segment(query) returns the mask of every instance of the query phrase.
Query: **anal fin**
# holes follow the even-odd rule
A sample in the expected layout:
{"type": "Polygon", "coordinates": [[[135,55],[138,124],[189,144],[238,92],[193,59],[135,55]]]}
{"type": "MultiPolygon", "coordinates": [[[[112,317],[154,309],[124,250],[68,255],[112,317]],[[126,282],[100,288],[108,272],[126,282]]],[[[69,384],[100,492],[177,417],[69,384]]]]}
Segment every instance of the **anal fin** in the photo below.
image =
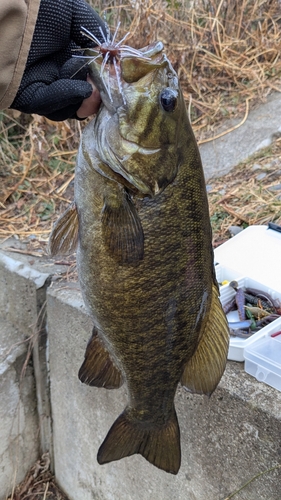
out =
{"type": "Polygon", "coordinates": [[[107,389],[113,389],[121,387],[123,383],[123,378],[122,374],[112,361],[108,352],[99,339],[97,332],[94,327],[93,333],[88,343],[85,354],[85,358],[78,375],[81,382],[91,386],[99,387],[103,387],[107,389]]]}
{"type": "Polygon", "coordinates": [[[59,218],[54,225],[51,233],[49,239],[49,244],[48,251],[51,256],[60,255],[67,255],[75,252],[78,240],[78,215],[76,206],[75,202],[72,202],[63,214],[59,218]]]}
{"type": "Polygon", "coordinates": [[[204,326],[204,330],[201,336],[198,347],[193,356],[186,365],[181,380],[181,384],[186,387],[189,391],[197,393],[210,395],[214,391],[222,376],[225,368],[227,358],[229,342],[229,327],[219,299],[217,287],[213,283],[212,294],[212,298],[209,316],[204,326]]]}
{"type": "Polygon", "coordinates": [[[117,419],[112,426],[107,435],[98,452],[97,460],[99,464],[103,464],[136,454],[140,454],[153,465],[169,473],[175,474],[179,471],[181,460],[180,433],[175,408],[166,424],[162,426],[145,423],[131,418],[129,410],[126,409],[117,419]]]}

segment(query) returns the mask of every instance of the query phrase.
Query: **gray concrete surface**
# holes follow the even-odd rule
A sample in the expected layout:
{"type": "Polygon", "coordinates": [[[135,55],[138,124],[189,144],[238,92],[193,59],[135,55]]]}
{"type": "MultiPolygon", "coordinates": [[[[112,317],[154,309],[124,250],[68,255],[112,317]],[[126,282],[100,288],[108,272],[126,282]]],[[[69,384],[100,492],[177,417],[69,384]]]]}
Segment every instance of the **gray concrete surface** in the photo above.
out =
{"type": "Polygon", "coordinates": [[[28,364],[24,370],[28,347],[25,341],[25,336],[12,325],[1,320],[0,325],[0,436],[0,499],[4,500],[11,491],[13,486],[23,479],[27,471],[37,458],[39,453],[38,430],[38,420],[36,400],[35,383],[32,366],[28,364]]]}
{"type": "Polygon", "coordinates": [[[27,471],[38,457],[39,453],[39,445],[38,432],[39,426],[37,409],[35,381],[32,364],[28,358],[29,343],[25,340],[34,333],[34,326],[37,318],[36,301],[36,287],[44,278],[38,274],[31,276],[23,264],[0,252],[0,395],[0,499],[3,500],[16,484],[23,479],[27,471]]]}
{"type": "MultiPolygon", "coordinates": [[[[72,500],[223,500],[233,491],[257,474],[281,462],[281,393],[255,380],[244,372],[242,364],[229,362],[224,376],[218,388],[210,399],[204,396],[192,395],[179,388],[176,399],[176,405],[181,429],[182,451],[182,465],[178,476],[173,476],[158,470],[139,456],[130,457],[101,467],[96,460],[97,451],[112,423],[124,408],[127,398],[125,389],[109,391],[89,387],[80,383],[77,374],[84,356],[84,352],[92,327],[91,321],[85,310],[79,290],[75,284],[49,288],[47,295],[48,319],[48,330],[50,350],[51,397],[53,422],[55,470],[58,483],[72,500]]],[[[236,496],[234,500],[281,500],[281,469],[258,478],[236,496]]]]}
{"type": "MultiPolygon", "coordinates": [[[[234,167],[259,150],[270,145],[275,139],[281,135],[281,93],[274,93],[268,97],[266,102],[261,104],[255,109],[251,111],[245,123],[240,127],[214,141],[203,144],[199,147],[203,165],[206,181],[213,177],[219,177],[226,174],[234,167]]],[[[223,131],[228,130],[239,123],[242,119],[226,121],[220,129],[216,131],[216,135],[223,131]]]]}
{"type": "MultiPolygon", "coordinates": [[[[16,484],[22,480],[29,469],[38,458],[42,452],[47,451],[52,452],[51,422],[49,398],[49,386],[47,376],[46,349],[46,334],[44,326],[44,304],[46,300],[46,291],[54,266],[48,262],[40,262],[30,256],[8,252],[0,251],[0,500],[4,500],[16,484]]],[[[21,247],[21,243],[14,239],[1,244],[2,249],[11,245],[15,247],[21,247]]]]}

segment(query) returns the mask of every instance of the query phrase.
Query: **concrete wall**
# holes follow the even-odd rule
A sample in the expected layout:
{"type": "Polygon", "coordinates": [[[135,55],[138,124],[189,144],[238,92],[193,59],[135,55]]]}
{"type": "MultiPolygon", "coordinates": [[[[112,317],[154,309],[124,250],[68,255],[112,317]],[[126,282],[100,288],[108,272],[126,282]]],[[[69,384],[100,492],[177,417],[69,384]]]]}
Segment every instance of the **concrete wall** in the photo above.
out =
{"type": "MultiPolygon", "coordinates": [[[[281,393],[247,375],[241,363],[228,363],[225,375],[212,397],[193,396],[179,388],[176,399],[182,442],[182,465],[178,476],[173,476],[158,470],[138,455],[103,466],[98,465],[96,458],[97,451],[109,428],[126,404],[126,389],[110,391],[88,387],[79,382],[77,375],[92,328],[92,323],[85,309],[77,283],[50,283],[50,276],[59,271],[50,263],[41,261],[36,265],[0,251],[0,344],[1,348],[0,385],[0,500],[4,500],[11,490],[16,472],[15,482],[19,482],[42,451],[50,450],[57,481],[71,500],[222,500],[254,476],[281,463],[281,393]],[[25,378],[21,377],[29,343],[21,342],[40,329],[40,333],[33,345],[33,362],[27,365],[25,378]],[[46,355],[49,361],[52,422],[51,429],[48,376],[46,355]],[[47,334],[42,321],[42,308],[46,298],[47,334]]],[[[281,500],[281,467],[256,479],[235,496],[235,500],[281,500]]]]}
{"type": "Polygon", "coordinates": [[[0,257],[0,395],[0,500],[4,499],[14,485],[21,481],[30,467],[39,456],[39,423],[37,409],[35,380],[32,359],[31,343],[25,339],[36,336],[38,299],[38,290],[44,286],[46,276],[30,269],[25,264],[7,256],[1,252],[0,257]]]}
{"type": "MultiPolygon", "coordinates": [[[[218,388],[210,399],[203,396],[192,395],[179,388],[176,400],[182,438],[182,464],[179,474],[175,477],[158,470],[138,455],[102,466],[98,465],[96,458],[97,451],[111,425],[126,405],[126,389],[110,391],[88,387],[79,382],[77,373],[82,362],[87,341],[91,332],[92,324],[85,310],[78,287],[59,286],[48,290],[48,330],[50,350],[51,394],[54,440],[54,456],[57,481],[71,500],[187,500],[223,500],[233,491],[257,474],[281,462],[281,393],[249,377],[243,370],[243,364],[229,362],[224,376],[218,388]]],[[[279,469],[256,480],[234,498],[241,500],[281,500],[281,470],[279,469]]]]}
{"type": "MultiPolygon", "coordinates": [[[[0,250],[0,500],[4,500],[11,492],[14,486],[23,480],[29,469],[44,451],[49,451],[52,459],[52,442],[49,386],[46,353],[47,339],[45,326],[46,320],[46,290],[49,285],[53,274],[60,271],[60,267],[29,256],[0,250]]],[[[13,239],[1,245],[2,249],[10,245],[24,251],[24,247],[17,240],[13,239]]]]}

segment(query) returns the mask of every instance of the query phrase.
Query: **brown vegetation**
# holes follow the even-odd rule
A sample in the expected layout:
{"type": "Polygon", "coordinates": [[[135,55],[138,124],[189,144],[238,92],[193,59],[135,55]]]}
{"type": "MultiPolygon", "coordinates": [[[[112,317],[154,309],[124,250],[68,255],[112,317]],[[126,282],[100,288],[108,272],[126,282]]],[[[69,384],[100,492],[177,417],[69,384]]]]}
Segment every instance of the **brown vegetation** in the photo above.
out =
{"type": "MultiPolygon", "coordinates": [[[[119,39],[129,30],[128,44],[137,47],[146,45],[157,38],[164,42],[167,54],[179,74],[196,137],[200,143],[216,135],[216,128],[225,117],[247,116],[248,108],[265,99],[271,90],[281,90],[280,28],[281,24],[281,9],[279,0],[199,0],[192,1],[164,0],[127,0],[123,3],[110,0],[106,2],[93,3],[100,13],[105,16],[112,30],[121,21],[119,39]]],[[[60,123],[54,123],[36,115],[29,117],[14,111],[8,111],[0,114],[0,237],[4,238],[15,235],[21,238],[29,237],[47,240],[52,222],[71,200],[75,158],[83,124],[71,120],[60,123]]],[[[245,215],[244,220],[231,215],[231,211],[241,215],[241,210],[237,209],[244,198],[235,197],[236,206],[228,210],[228,218],[224,217],[220,229],[216,223],[213,228],[221,232],[225,225],[247,221],[251,224],[267,220],[263,206],[261,215],[257,204],[250,217],[245,215]]],[[[219,182],[226,186],[233,181],[239,183],[241,193],[245,184],[244,173],[249,180],[252,171],[244,167],[238,177],[233,173],[219,182]]],[[[267,215],[275,220],[281,208],[276,198],[267,215]]],[[[218,200],[211,191],[210,195],[211,215],[217,210],[218,200]]],[[[257,183],[252,177],[251,193],[262,190],[263,183],[257,183]]],[[[230,206],[234,199],[232,195],[224,205],[230,206]]],[[[252,205],[257,198],[257,194],[252,195],[252,205]]]]}

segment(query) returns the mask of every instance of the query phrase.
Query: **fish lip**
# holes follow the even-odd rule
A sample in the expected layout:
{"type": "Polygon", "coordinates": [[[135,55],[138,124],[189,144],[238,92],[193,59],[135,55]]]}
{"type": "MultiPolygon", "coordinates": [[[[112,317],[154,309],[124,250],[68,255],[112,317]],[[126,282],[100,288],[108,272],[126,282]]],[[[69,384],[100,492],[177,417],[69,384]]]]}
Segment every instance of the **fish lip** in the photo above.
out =
{"type": "Polygon", "coordinates": [[[116,113],[118,108],[124,104],[124,102],[122,94],[114,93],[114,96],[111,95],[111,89],[112,88],[108,89],[103,78],[101,74],[101,64],[98,60],[94,60],[88,65],[89,71],[89,75],[90,79],[93,83],[93,85],[98,89],[103,104],[108,110],[112,114],[116,113]]]}
{"type": "Polygon", "coordinates": [[[97,89],[99,91],[101,100],[103,104],[110,113],[113,114],[117,113],[118,108],[123,104],[115,103],[110,100],[110,97],[105,87],[101,86],[98,81],[94,79],[93,74],[90,70],[89,77],[90,79],[93,84],[97,89]]]}
{"type": "Polygon", "coordinates": [[[139,49],[142,53],[143,51],[144,56],[151,57],[155,55],[156,55],[164,50],[164,44],[160,41],[156,41],[146,47],[142,48],[144,49],[139,49]]]}

